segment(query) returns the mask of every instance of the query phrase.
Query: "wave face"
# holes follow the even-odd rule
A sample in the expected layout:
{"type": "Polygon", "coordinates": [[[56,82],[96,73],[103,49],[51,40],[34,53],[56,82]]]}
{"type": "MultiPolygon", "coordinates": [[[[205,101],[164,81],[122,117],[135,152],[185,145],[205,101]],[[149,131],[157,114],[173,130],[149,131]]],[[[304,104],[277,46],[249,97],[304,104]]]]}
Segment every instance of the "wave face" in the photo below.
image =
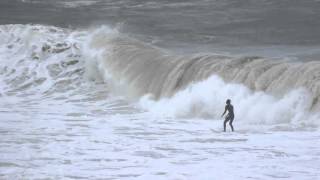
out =
{"type": "MultiPolygon", "coordinates": [[[[225,99],[231,98],[236,108],[236,116],[249,124],[293,124],[318,126],[320,105],[320,61],[300,62],[293,62],[283,59],[270,59],[259,57],[243,57],[222,55],[209,53],[205,54],[180,55],[164,50],[129,37],[107,27],[94,28],[80,31],[39,25],[7,25],[1,27],[1,64],[0,68],[1,82],[0,94],[4,97],[12,96],[19,97],[35,96],[48,97],[55,97],[59,94],[69,95],[75,92],[82,93],[82,88],[94,80],[97,87],[102,81],[106,83],[104,94],[124,95],[139,102],[140,107],[153,113],[178,117],[218,118],[223,108],[225,99]]],[[[91,87],[91,94],[101,94],[101,91],[91,87]]]]}
{"type": "Polygon", "coordinates": [[[169,52],[127,37],[119,36],[110,36],[107,38],[101,38],[101,34],[92,38],[91,45],[93,49],[103,50],[100,55],[103,68],[111,74],[113,78],[132,89],[136,95],[152,94],[157,99],[164,97],[170,97],[193,83],[205,80],[214,75],[221,77],[224,81],[241,84],[247,87],[254,92],[263,92],[278,97],[283,97],[291,91],[297,89],[304,88],[310,95],[312,100],[310,110],[318,111],[320,107],[319,97],[320,97],[320,61],[300,62],[294,62],[283,59],[269,59],[261,57],[240,57],[211,54],[177,55],[169,52]]]}

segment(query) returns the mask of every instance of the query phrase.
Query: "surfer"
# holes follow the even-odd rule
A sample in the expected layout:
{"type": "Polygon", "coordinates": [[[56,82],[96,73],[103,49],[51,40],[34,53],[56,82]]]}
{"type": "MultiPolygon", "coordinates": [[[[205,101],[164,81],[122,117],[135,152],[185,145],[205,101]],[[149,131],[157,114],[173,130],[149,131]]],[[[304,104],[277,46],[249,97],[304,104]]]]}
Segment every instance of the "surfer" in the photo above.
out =
{"type": "Polygon", "coordinates": [[[225,110],[221,117],[223,117],[228,110],[228,113],[226,117],[225,116],[224,125],[224,132],[226,132],[226,124],[229,120],[229,124],[230,126],[232,131],[234,131],[234,129],[232,123],[234,119],[234,112],[233,107],[231,103],[231,100],[229,99],[227,99],[226,103],[225,110]]]}

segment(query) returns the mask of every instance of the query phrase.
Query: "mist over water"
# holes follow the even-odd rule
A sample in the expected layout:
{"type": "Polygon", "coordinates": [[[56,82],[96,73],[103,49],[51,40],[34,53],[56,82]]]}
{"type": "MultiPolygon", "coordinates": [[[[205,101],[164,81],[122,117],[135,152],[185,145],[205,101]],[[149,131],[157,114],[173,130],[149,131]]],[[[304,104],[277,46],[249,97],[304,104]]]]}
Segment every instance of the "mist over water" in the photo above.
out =
{"type": "Polygon", "coordinates": [[[244,3],[232,0],[216,1],[108,1],[63,1],[14,0],[0,2],[0,40],[0,174],[0,179],[149,179],[246,179],[318,179],[320,175],[319,141],[320,109],[320,83],[319,41],[318,34],[319,1],[298,2],[261,0],[244,3]],[[234,133],[222,133],[223,113],[225,101],[230,98],[235,109],[234,133]]]}

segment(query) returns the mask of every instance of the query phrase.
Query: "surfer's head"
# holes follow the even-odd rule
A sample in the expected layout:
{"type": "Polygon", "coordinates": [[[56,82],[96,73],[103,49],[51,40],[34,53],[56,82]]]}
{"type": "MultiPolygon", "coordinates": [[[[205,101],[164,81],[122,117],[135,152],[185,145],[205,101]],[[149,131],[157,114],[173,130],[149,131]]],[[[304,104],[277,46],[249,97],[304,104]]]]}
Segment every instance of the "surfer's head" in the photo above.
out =
{"type": "Polygon", "coordinates": [[[230,104],[231,102],[231,100],[229,99],[227,99],[226,104],[230,104]]]}

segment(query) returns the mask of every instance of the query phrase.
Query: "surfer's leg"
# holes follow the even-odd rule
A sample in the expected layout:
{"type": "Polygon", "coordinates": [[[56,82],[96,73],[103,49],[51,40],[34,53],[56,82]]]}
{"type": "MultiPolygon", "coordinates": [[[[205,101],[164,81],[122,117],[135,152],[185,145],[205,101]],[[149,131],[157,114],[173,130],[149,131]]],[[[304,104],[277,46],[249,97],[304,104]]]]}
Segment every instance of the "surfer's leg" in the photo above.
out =
{"type": "Polygon", "coordinates": [[[232,131],[234,131],[233,124],[232,126],[233,120],[235,118],[231,117],[233,118],[230,118],[229,124],[231,128],[232,131]]]}
{"type": "Polygon", "coordinates": [[[226,124],[229,120],[228,116],[227,118],[226,116],[224,123],[224,132],[226,132],[226,124]]]}

